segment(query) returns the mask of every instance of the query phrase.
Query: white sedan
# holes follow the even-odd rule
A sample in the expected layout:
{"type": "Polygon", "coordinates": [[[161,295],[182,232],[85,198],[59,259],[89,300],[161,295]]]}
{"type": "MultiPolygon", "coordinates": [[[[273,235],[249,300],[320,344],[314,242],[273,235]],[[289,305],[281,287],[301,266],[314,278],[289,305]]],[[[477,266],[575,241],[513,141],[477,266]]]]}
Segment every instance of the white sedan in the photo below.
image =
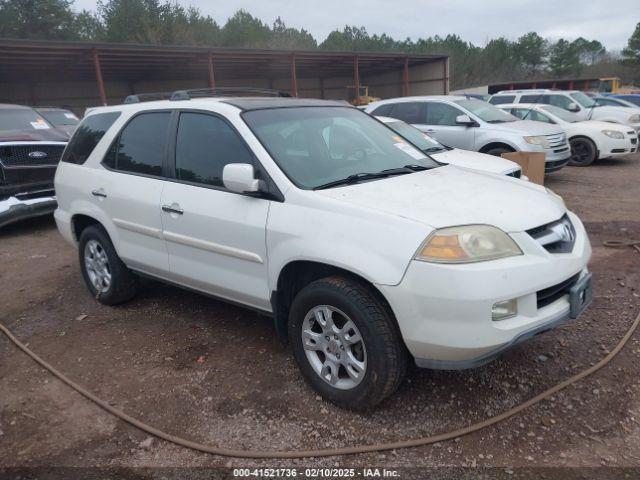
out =
{"type": "Polygon", "coordinates": [[[552,105],[540,104],[519,104],[502,104],[497,107],[523,119],[559,125],[566,131],[571,147],[571,157],[569,165],[578,166],[588,166],[597,159],[606,158],[614,158],[631,154],[638,150],[638,135],[633,128],[622,124],[593,120],[581,121],[577,115],[552,105]]]}
{"type": "Polygon", "coordinates": [[[521,167],[513,161],[491,155],[444,146],[436,140],[404,121],[393,118],[381,116],[375,117],[424,152],[439,162],[490,173],[505,175],[528,180],[527,176],[523,176],[521,167]]]}

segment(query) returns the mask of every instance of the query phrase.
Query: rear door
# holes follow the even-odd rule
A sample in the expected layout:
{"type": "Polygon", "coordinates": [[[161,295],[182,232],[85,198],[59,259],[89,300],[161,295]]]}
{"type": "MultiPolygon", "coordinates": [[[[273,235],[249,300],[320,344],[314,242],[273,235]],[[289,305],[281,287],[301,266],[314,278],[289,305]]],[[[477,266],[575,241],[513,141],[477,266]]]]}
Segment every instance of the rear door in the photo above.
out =
{"type": "Polygon", "coordinates": [[[138,114],[129,120],[111,145],[102,163],[105,168],[102,175],[96,177],[90,189],[94,202],[107,213],[115,229],[114,243],[121,258],[131,267],[156,276],[166,277],[169,271],[168,255],[162,232],[160,201],[164,184],[163,173],[163,166],[166,161],[171,111],[152,111],[138,114]]]}
{"type": "Polygon", "coordinates": [[[210,112],[182,111],[176,119],[175,145],[172,149],[170,176],[162,193],[161,209],[163,232],[169,254],[171,277],[174,281],[189,287],[264,310],[271,310],[267,270],[266,226],[270,200],[229,192],[221,182],[224,165],[231,163],[249,163],[259,168],[258,162],[239,134],[227,120],[210,112]]]}
{"type": "Polygon", "coordinates": [[[441,143],[447,146],[468,150],[474,150],[476,128],[466,125],[460,125],[456,123],[456,118],[460,115],[468,115],[467,113],[447,103],[429,101],[424,103],[425,107],[424,115],[422,123],[415,126],[424,132],[434,137],[441,143]]]}

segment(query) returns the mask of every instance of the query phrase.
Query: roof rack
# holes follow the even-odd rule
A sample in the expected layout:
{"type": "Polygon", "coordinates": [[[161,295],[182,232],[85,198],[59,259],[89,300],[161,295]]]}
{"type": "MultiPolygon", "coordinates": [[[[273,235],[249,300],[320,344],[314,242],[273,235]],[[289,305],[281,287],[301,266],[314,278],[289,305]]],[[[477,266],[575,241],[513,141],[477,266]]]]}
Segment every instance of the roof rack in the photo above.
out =
{"type": "Polygon", "coordinates": [[[195,98],[234,96],[263,96],[290,97],[290,93],[271,89],[247,87],[220,87],[216,88],[207,88],[183,90],[178,90],[171,92],[163,92],[135,94],[127,96],[124,101],[125,104],[138,103],[146,101],[167,100],[175,101],[188,100],[195,98]]]}

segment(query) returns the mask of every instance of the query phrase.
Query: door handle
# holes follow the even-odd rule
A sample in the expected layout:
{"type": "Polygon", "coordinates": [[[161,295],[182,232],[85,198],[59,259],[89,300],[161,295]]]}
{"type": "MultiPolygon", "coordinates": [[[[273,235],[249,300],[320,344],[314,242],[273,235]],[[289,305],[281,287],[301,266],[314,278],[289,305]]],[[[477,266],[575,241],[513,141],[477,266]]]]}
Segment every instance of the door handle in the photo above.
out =
{"type": "Polygon", "coordinates": [[[106,198],[107,196],[106,191],[105,193],[104,189],[100,188],[100,189],[93,190],[91,193],[93,196],[98,197],[106,198]]]}
{"type": "Polygon", "coordinates": [[[179,205],[174,203],[175,204],[169,205],[162,205],[162,207],[161,207],[164,212],[177,214],[181,216],[184,212],[183,208],[182,210],[179,205]]]}

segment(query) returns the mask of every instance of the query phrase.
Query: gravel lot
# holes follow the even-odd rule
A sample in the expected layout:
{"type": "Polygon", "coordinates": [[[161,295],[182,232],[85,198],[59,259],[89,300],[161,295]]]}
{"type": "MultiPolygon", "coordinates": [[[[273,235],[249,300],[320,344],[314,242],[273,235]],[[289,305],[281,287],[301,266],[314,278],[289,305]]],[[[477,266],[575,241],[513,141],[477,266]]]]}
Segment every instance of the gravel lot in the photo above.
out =
{"type": "MultiPolygon", "coordinates": [[[[596,362],[614,346],[640,310],[640,255],[631,249],[604,249],[603,239],[640,239],[640,154],[624,160],[600,162],[589,168],[567,168],[548,177],[547,185],[565,198],[567,205],[584,219],[595,252],[589,268],[594,272],[596,297],[592,306],[580,319],[513,349],[489,366],[463,372],[438,372],[412,369],[399,392],[369,415],[342,411],[323,401],[302,381],[289,349],[276,340],[271,320],[246,310],[151,281],[145,282],[140,295],[129,304],[115,308],[103,307],[89,296],[80,277],[76,251],[61,240],[51,218],[28,221],[0,231],[0,319],[24,342],[67,375],[126,412],[168,432],[213,445],[253,449],[306,449],[397,440],[451,430],[502,412],[596,362]]],[[[292,466],[497,467],[508,473],[515,467],[640,466],[640,336],[636,335],[624,351],[604,370],[518,416],[480,432],[442,444],[376,454],[282,461],[231,459],[198,453],[158,440],[149,441],[146,434],[118,421],[49,375],[0,336],[0,467],[71,466],[129,467],[292,466]]]]}

